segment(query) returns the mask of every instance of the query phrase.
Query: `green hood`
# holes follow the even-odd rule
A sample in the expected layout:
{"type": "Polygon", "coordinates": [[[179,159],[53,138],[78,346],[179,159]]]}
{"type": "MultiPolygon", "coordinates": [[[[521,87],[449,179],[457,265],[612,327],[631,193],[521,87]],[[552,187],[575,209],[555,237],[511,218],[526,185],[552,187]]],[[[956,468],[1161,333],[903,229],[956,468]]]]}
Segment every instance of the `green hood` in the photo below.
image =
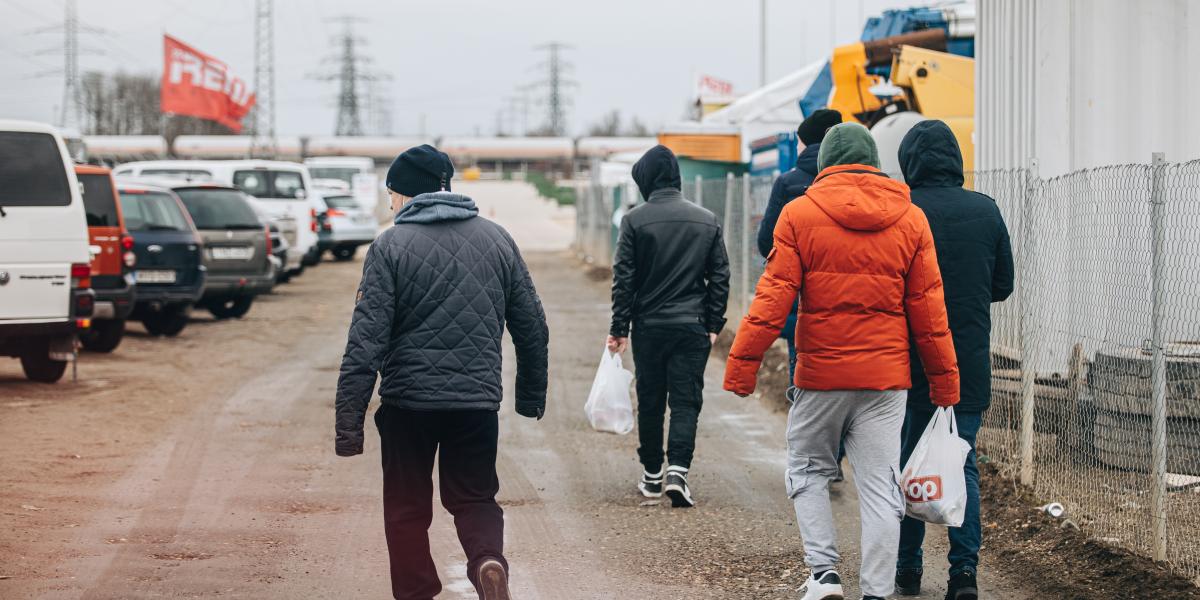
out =
{"type": "Polygon", "coordinates": [[[876,145],[868,130],[863,125],[856,123],[842,123],[830,128],[820,146],[818,157],[818,164],[820,171],[832,166],[851,164],[860,164],[880,168],[880,162],[876,145]]]}

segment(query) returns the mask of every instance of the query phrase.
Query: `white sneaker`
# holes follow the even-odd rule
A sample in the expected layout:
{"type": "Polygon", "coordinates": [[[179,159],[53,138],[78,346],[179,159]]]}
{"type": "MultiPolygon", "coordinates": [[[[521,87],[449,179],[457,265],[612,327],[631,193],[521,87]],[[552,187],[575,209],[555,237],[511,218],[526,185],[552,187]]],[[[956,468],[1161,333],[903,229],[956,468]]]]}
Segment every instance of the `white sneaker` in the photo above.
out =
{"type": "Polygon", "coordinates": [[[834,570],[827,570],[821,576],[819,580],[813,579],[811,574],[801,589],[805,592],[800,600],[844,600],[844,595],[843,590],[838,573],[834,570]]]}

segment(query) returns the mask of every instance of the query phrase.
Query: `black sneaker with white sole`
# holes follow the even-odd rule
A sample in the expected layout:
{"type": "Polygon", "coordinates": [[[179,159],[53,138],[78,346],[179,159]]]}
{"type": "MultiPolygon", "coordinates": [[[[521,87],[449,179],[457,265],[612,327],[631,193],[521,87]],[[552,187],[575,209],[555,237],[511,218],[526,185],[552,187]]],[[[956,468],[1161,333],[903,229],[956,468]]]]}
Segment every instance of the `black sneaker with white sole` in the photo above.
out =
{"type": "Polygon", "coordinates": [[[507,570],[501,562],[495,559],[487,559],[479,565],[477,578],[481,600],[512,600],[508,584],[507,570]]]}
{"type": "Polygon", "coordinates": [[[958,573],[951,576],[948,583],[946,596],[946,600],[978,600],[978,593],[976,577],[976,573],[970,570],[966,570],[958,573]]]}
{"type": "Polygon", "coordinates": [[[693,507],[695,503],[690,491],[687,481],[688,468],[673,466],[667,468],[665,480],[665,492],[672,502],[672,507],[693,507]]]}
{"type": "Polygon", "coordinates": [[[656,474],[651,474],[644,471],[641,479],[638,484],[638,489],[644,497],[651,498],[660,498],[663,494],[663,471],[661,470],[656,474]]]}

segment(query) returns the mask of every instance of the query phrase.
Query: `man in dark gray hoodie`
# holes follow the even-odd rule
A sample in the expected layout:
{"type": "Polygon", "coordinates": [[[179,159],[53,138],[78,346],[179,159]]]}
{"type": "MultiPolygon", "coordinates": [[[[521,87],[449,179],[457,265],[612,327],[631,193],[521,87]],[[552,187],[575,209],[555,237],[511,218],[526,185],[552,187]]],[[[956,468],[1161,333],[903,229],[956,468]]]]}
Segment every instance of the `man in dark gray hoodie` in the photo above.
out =
{"type": "Polygon", "coordinates": [[[381,405],[374,416],[381,440],[385,529],[389,552],[393,595],[398,599],[431,600],[442,588],[429,551],[428,529],[432,518],[432,467],[437,454],[442,503],[452,515],[468,562],[468,576],[483,600],[508,600],[508,565],[503,555],[503,512],[494,499],[499,486],[496,470],[499,409],[502,397],[501,364],[503,332],[506,324],[517,352],[516,411],[524,417],[542,418],[547,387],[548,331],[542,306],[516,244],[501,226],[479,217],[472,199],[449,191],[453,167],[448,156],[425,144],[402,153],[391,165],[386,182],[396,214],[393,227],[381,234],[367,252],[338,383],[336,405],[336,453],[342,457],[362,454],[365,413],[378,375],[381,405]]]}
{"type": "Polygon", "coordinates": [[[639,455],[644,471],[637,488],[647,497],[659,497],[665,492],[677,508],[695,505],[687,480],[693,454],[698,416],[701,408],[704,370],[714,340],[724,326],[729,287],[729,265],[720,224],[711,212],[683,198],[679,168],[673,152],[661,145],[650,150],[633,166],[632,175],[646,203],[630,211],[622,220],[613,269],[612,318],[608,343],[609,351],[624,352],[632,324],[634,361],[637,376],[639,455]],[[671,413],[666,452],[668,466],[663,474],[663,424],[667,407],[671,413]]]}

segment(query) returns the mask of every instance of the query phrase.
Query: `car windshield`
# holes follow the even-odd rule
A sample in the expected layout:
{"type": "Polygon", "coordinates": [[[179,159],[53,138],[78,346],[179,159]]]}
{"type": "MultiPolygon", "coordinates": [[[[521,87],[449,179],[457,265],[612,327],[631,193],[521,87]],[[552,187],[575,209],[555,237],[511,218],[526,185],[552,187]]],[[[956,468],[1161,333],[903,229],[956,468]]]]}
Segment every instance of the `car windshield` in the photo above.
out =
{"type": "Polygon", "coordinates": [[[329,208],[346,209],[357,209],[358,205],[353,196],[343,195],[331,195],[329,196],[324,196],[324,201],[329,208]]]}
{"type": "Polygon", "coordinates": [[[157,192],[139,193],[121,192],[120,197],[121,206],[125,221],[126,228],[130,231],[186,231],[190,229],[189,225],[177,202],[172,196],[157,192]]]}
{"type": "Polygon", "coordinates": [[[274,171],[263,169],[236,171],[233,176],[233,185],[247,194],[260,199],[294,199],[298,190],[305,189],[301,173],[294,171],[274,171]]]}
{"type": "Polygon", "coordinates": [[[208,179],[212,176],[209,171],[196,169],[174,168],[152,168],[142,170],[140,175],[147,176],[178,177],[189,180],[198,179],[208,179]]]}
{"type": "Polygon", "coordinates": [[[349,184],[353,184],[353,176],[359,172],[359,169],[348,167],[309,167],[310,175],[314,178],[341,180],[349,184]]]}
{"type": "Polygon", "coordinates": [[[67,206],[71,204],[71,194],[62,155],[54,137],[48,133],[25,132],[0,132],[0,207],[27,206],[67,206]]]}
{"type": "Polygon", "coordinates": [[[81,174],[76,176],[82,185],[84,193],[83,199],[86,212],[87,226],[94,226],[115,227],[119,225],[116,204],[111,177],[106,174],[81,174]]]}
{"type": "Polygon", "coordinates": [[[191,188],[176,190],[198,229],[262,229],[261,224],[242,192],[235,190],[216,188],[191,188]]]}

